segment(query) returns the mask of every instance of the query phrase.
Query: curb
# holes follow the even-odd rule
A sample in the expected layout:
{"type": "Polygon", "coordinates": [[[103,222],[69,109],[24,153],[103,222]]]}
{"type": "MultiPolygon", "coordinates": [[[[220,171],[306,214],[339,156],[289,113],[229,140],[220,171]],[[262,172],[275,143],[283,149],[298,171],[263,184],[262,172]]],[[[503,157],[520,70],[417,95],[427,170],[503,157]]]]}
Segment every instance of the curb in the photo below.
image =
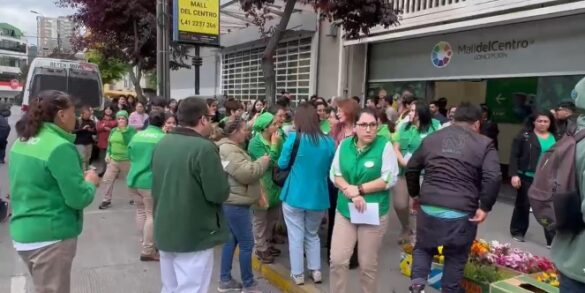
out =
{"type": "Polygon", "coordinates": [[[290,277],[289,278],[290,273],[289,269],[280,264],[262,264],[254,254],[252,257],[252,266],[254,270],[260,273],[260,275],[273,285],[284,292],[289,293],[317,293],[322,292],[312,284],[307,284],[300,286],[296,285],[290,277]]]}

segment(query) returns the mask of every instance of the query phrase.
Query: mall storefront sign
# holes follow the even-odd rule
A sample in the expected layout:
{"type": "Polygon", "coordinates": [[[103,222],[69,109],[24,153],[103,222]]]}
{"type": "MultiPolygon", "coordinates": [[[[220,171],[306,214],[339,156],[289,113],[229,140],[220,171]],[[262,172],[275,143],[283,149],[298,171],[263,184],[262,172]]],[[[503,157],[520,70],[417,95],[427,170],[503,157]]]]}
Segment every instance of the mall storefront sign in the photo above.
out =
{"type": "Polygon", "coordinates": [[[585,73],[585,59],[584,55],[585,41],[585,15],[577,15],[567,17],[509,25],[400,41],[372,44],[369,51],[369,59],[368,78],[369,82],[445,80],[516,77],[574,75],[585,73]]]}

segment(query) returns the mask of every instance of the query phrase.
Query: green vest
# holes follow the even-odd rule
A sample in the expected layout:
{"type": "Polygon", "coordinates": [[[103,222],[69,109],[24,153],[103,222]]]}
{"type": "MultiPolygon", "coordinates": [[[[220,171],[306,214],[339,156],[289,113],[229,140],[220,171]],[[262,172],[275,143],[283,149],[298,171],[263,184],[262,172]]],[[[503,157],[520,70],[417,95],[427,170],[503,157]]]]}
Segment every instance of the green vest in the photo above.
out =
{"type": "Polygon", "coordinates": [[[151,168],[152,156],[156,145],[165,135],[161,128],[153,126],[149,126],[144,130],[137,133],[131,140],[128,147],[128,154],[131,164],[127,179],[128,187],[138,189],[152,189],[152,172],[151,168]]]}
{"type": "MultiPolygon", "coordinates": [[[[357,149],[355,138],[349,138],[342,141],[340,145],[340,170],[343,177],[349,184],[354,185],[364,184],[382,178],[382,158],[385,147],[388,142],[386,138],[378,136],[371,144],[361,151],[357,149]]],[[[386,189],[378,192],[365,195],[364,198],[367,203],[379,203],[379,215],[381,217],[388,213],[389,207],[389,193],[386,189]]],[[[348,204],[350,200],[346,198],[342,191],[338,191],[337,210],[346,218],[350,217],[348,204]]]]}

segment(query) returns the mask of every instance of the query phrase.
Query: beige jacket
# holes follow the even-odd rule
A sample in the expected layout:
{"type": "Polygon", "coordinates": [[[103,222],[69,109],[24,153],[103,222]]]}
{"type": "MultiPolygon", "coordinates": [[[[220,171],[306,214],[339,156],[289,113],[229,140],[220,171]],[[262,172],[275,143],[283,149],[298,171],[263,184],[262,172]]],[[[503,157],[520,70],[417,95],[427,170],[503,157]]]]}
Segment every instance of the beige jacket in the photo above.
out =
{"type": "Polygon", "coordinates": [[[261,158],[254,162],[244,149],[229,139],[223,138],[217,142],[223,166],[228,175],[228,179],[230,186],[230,194],[228,200],[224,203],[238,205],[251,205],[256,204],[260,196],[260,179],[269,166],[269,161],[266,161],[261,158]]]}

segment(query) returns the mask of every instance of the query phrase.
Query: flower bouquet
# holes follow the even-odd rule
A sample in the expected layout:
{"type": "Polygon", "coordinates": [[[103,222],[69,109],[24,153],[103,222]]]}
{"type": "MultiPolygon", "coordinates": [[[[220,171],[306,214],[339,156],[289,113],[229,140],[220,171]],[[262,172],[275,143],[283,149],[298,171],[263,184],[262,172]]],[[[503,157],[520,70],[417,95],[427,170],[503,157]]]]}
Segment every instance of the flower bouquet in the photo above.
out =
{"type": "Polygon", "coordinates": [[[556,270],[552,262],[545,257],[535,256],[532,254],[513,247],[508,243],[503,244],[496,241],[488,243],[484,240],[476,240],[471,247],[470,260],[478,263],[503,267],[525,274],[531,274],[541,272],[547,272],[556,270]]]}
{"type": "Polygon", "coordinates": [[[538,273],[534,275],[537,281],[548,284],[554,287],[559,287],[560,283],[557,272],[541,272],[543,273],[538,273]]]}

